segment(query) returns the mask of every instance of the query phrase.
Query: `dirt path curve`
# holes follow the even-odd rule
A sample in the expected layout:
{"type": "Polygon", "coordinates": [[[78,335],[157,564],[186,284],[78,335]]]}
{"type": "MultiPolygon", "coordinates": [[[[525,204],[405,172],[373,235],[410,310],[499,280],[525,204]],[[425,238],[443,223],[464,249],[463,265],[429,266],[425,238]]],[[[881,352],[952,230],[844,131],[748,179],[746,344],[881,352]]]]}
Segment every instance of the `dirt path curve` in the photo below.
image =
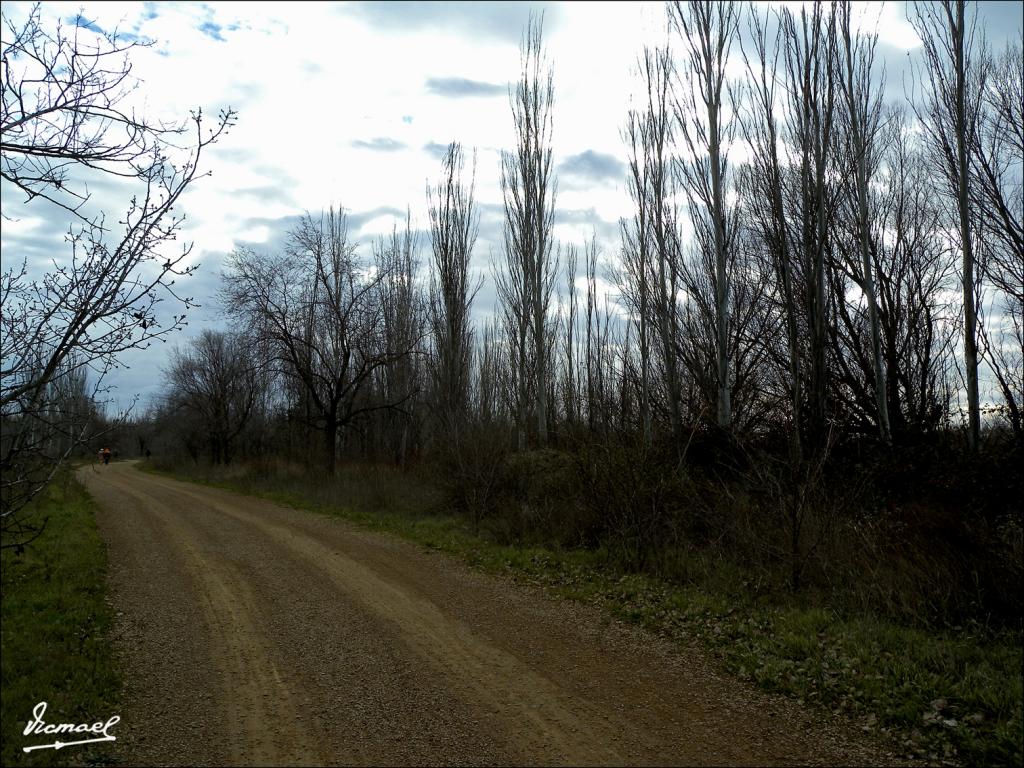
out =
{"type": "Polygon", "coordinates": [[[79,475],[102,508],[97,520],[109,548],[111,593],[118,616],[116,640],[125,668],[126,701],[118,734],[124,761],[133,764],[267,765],[604,764],[861,764],[889,762],[891,758],[851,731],[824,724],[792,702],[760,694],[715,672],[705,658],[604,618],[598,610],[561,601],[470,570],[451,558],[326,517],[227,492],[138,472],[129,462],[82,470],[79,475]]]}

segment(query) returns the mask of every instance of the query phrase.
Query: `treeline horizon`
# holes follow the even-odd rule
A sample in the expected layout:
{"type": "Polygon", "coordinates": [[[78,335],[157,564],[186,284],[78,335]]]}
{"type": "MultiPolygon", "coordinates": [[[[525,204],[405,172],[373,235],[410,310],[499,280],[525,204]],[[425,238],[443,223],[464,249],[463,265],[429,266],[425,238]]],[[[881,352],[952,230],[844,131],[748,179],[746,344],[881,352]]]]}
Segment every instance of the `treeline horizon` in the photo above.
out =
{"type": "Polygon", "coordinates": [[[475,153],[452,141],[428,192],[429,242],[418,242],[409,220],[365,251],[355,246],[340,209],[306,214],[278,250],[237,249],[224,264],[218,300],[232,331],[205,331],[169,357],[162,400],[130,425],[133,447],[166,463],[226,465],[243,460],[260,473],[302,465],[312,482],[331,483],[341,461],[384,462],[431,478],[452,508],[499,538],[606,549],[625,566],[679,577],[722,558],[789,591],[817,590],[841,602],[859,582],[858,604],[913,620],[953,621],[966,616],[1020,622],[1022,405],[1024,394],[1023,52],[1019,40],[990,51],[965,2],[915,3],[909,17],[923,44],[915,92],[902,104],[886,104],[877,32],[859,30],[849,2],[760,11],[735,2],[668,2],[669,44],[638,51],[640,100],[622,119],[633,214],[621,221],[618,254],[600,254],[596,241],[558,243],[553,234],[557,186],[551,144],[557,106],[554,70],[544,45],[542,19],[532,17],[523,35],[520,71],[509,92],[516,147],[502,154],[503,243],[484,278],[470,269],[479,226],[475,153]],[[497,287],[498,315],[474,323],[474,302],[485,278],[497,287]],[[987,369],[1000,397],[983,432],[979,368],[987,369]],[[612,303],[599,288],[606,277],[620,297],[612,303]],[[743,63],[743,78],[726,76],[729,61],[743,63]]]}
{"type": "MultiPolygon", "coordinates": [[[[454,141],[442,161],[441,180],[428,188],[429,244],[418,243],[410,224],[373,244],[368,258],[350,241],[342,209],[306,215],[277,253],[243,248],[228,256],[219,300],[250,363],[238,362],[273,391],[262,402],[302,412],[306,424],[319,424],[327,454],[343,429],[363,417],[395,423],[409,451],[408,430],[429,410],[443,433],[471,420],[514,425],[516,449],[545,446],[562,425],[636,430],[649,442],[658,432],[682,443],[686,425],[714,425],[732,434],[787,431],[796,450],[820,451],[831,432],[874,436],[884,443],[958,425],[959,396],[966,392],[967,442],[976,449],[981,425],[977,368],[984,363],[1002,399],[991,412],[1021,440],[1022,277],[1020,44],[993,53],[977,40],[963,3],[919,4],[911,20],[925,45],[920,98],[903,106],[882,104],[883,75],[875,59],[876,33],[859,33],[848,4],[759,13],[735,3],[669,3],[675,46],[643,50],[639,83],[646,100],[624,117],[634,217],[621,221],[621,251],[602,265],[596,243],[556,243],[552,234],[556,189],[551,149],[556,90],[539,20],[532,20],[524,36],[521,74],[510,96],[518,147],[503,154],[504,247],[490,267],[500,306],[497,318],[473,324],[473,301],[484,280],[469,269],[480,220],[474,195],[475,161],[454,141]],[[748,79],[730,82],[724,74],[730,55],[742,57],[748,79]],[[739,141],[751,151],[746,162],[729,163],[728,151],[739,141]],[[613,306],[598,288],[604,278],[619,291],[613,306]]],[[[196,390],[179,375],[208,361],[215,335],[205,334],[174,357],[168,370],[169,392],[196,390]]],[[[243,392],[241,405],[221,418],[236,423],[252,410],[243,392]]],[[[218,462],[231,451],[211,448],[218,462]]]]}

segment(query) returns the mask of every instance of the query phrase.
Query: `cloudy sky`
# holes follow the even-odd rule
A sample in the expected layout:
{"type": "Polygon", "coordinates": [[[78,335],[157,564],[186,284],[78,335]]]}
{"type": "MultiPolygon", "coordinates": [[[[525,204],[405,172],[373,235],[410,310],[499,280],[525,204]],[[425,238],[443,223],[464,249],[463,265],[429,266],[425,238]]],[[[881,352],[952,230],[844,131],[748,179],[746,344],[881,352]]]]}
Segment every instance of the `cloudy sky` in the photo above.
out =
{"type": "MultiPolygon", "coordinates": [[[[187,291],[202,304],[176,343],[206,327],[223,326],[213,297],[223,256],[240,245],[277,248],[300,214],[340,204],[349,214],[350,231],[368,257],[373,239],[389,231],[409,206],[415,228],[427,229],[425,186],[439,177],[441,152],[450,140],[478,150],[477,193],[482,222],[473,265],[486,275],[501,238],[500,152],[514,143],[506,84],[518,74],[520,35],[531,11],[544,13],[546,45],[555,71],[556,104],[553,151],[558,177],[556,236],[564,242],[581,242],[595,232],[606,256],[615,257],[618,219],[629,214],[621,127],[638,83],[633,66],[644,44],[665,41],[665,11],[662,3],[363,2],[347,3],[86,3],[43,3],[43,23],[71,22],[78,13],[98,28],[155,42],[132,52],[133,73],[140,85],[132,97],[149,116],[180,120],[197,106],[212,114],[229,105],[239,111],[238,123],[203,159],[212,175],[193,185],[184,201],[185,237],[195,244],[191,258],[201,264],[187,291]]],[[[12,189],[2,188],[4,269],[24,258],[35,265],[64,257],[67,215],[36,202],[26,206],[12,189]]],[[[902,2],[862,5],[867,23],[878,26],[890,97],[899,99],[919,46],[902,2]]],[[[122,405],[138,393],[144,401],[159,392],[166,345],[125,357],[130,367],[111,377],[122,405]]],[[[1022,34],[1019,2],[981,3],[978,21],[994,44],[1022,34]]],[[[114,184],[93,185],[95,208],[123,213],[128,193],[114,184]]],[[[4,2],[4,15],[17,23],[27,15],[30,5],[4,2]]],[[[478,299],[478,312],[490,312],[495,294],[488,279],[478,299]]],[[[430,245],[421,237],[423,258],[430,245]]]]}

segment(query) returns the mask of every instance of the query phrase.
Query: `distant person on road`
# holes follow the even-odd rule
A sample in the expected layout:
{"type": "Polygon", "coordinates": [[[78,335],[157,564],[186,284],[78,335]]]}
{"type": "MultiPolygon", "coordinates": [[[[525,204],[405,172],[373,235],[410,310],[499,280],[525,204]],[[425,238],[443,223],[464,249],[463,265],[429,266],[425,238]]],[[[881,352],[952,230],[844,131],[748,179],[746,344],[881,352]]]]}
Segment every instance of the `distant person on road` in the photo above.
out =
{"type": "Polygon", "coordinates": [[[111,448],[103,448],[102,453],[103,461],[104,465],[109,465],[111,457],[111,448]]]}

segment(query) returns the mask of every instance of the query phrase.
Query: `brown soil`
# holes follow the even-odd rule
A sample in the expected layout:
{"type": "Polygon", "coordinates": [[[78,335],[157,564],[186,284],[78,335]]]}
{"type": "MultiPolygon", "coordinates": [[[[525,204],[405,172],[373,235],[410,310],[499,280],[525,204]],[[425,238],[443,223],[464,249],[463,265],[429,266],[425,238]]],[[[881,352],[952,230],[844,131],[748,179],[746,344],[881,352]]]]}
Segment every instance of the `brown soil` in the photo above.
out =
{"type": "Polygon", "coordinates": [[[141,473],[128,462],[81,470],[80,476],[102,508],[97,521],[109,547],[111,594],[118,617],[116,639],[127,685],[117,748],[123,761],[132,764],[261,765],[371,764],[375,765],[872,764],[893,763],[895,758],[859,732],[719,674],[705,657],[610,620],[597,609],[557,600],[498,578],[474,572],[452,558],[321,515],[285,508],[263,500],[141,473]]]}

